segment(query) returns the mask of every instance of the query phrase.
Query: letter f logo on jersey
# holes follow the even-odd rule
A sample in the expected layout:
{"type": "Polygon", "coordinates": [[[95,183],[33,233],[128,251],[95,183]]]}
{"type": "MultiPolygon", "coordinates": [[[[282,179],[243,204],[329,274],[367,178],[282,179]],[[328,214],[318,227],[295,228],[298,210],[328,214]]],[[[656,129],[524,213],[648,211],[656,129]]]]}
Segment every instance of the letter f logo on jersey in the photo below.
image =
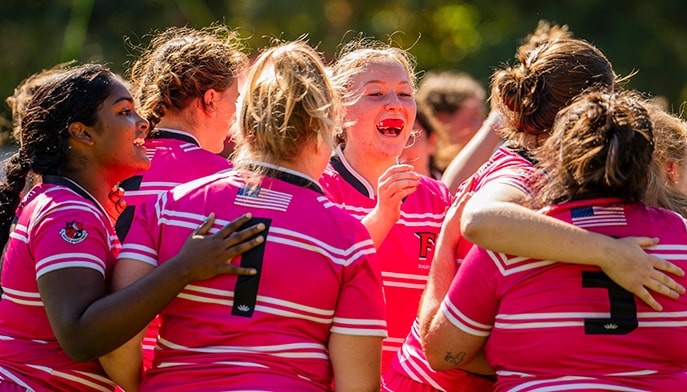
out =
{"type": "Polygon", "coordinates": [[[83,241],[87,237],[88,233],[83,227],[83,223],[74,221],[70,221],[65,223],[65,228],[61,229],[59,233],[62,238],[66,241],[72,244],[77,244],[83,241]]]}
{"type": "Polygon", "coordinates": [[[415,235],[419,237],[420,241],[419,253],[419,257],[422,261],[426,259],[431,249],[434,247],[436,238],[436,233],[432,232],[415,232],[415,235]]]}

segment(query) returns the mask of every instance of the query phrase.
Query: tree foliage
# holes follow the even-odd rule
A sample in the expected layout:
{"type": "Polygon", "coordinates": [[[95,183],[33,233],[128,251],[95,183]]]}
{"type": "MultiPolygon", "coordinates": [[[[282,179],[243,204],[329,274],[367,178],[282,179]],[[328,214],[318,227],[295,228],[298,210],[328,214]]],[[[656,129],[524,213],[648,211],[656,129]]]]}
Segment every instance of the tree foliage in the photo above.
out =
{"type": "MultiPolygon", "coordinates": [[[[677,0],[653,1],[627,0],[622,3],[615,0],[562,0],[555,2],[539,0],[495,0],[488,2],[452,0],[304,0],[294,1],[272,0],[120,0],[116,1],[68,0],[5,0],[0,3],[0,52],[0,92],[3,98],[11,95],[15,86],[30,74],[68,60],[105,62],[116,72],[125,75],[129,63],[137,54],[137,46],[147,43],[149,33],[173,25],[206,26],[217,21],[236,28],[246,40],[249,50],[254,52],[270,44],[270,38],[293,39],[307,35],[310,42],[331,57],[342,42],[358,33],[389,41],[408,49],[418,58],[418,71],[433,69],[454,69],[471,73],[486,86],[493,69],[512,61],[516,46],[534,29],[540,19],[567,25],[576,37],[583,38],[598,46],[612,62],[617,73],[624,76],[637,71],[628,84],[650,95],[666,97],[672,111],[680,111],[687,94],[687,36],[682,19],[687,3],[677,0]]],[[[9,130],[9,109],[2,104],[3,130],[9,130]]]]}

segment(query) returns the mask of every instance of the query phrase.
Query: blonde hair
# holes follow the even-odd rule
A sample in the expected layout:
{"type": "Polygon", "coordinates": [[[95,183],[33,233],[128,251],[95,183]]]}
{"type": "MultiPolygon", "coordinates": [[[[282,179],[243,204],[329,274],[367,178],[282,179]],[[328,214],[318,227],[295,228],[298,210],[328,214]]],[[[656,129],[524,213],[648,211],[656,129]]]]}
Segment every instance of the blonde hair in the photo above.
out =
{"type": "MultiPolygon", "coordinates": [[[[413,93],[417,90],[417,76],[415,72],[416,60],[410,53],[405,50],[371,38],[357,38],[345,44],[339,52],[337,59],[328,70],[336,93],[345,102],[355,101],[360,98],[351,89],[353,78],[365,69],[369,64],[381,64],[388,63],[399,64],[406,70],[413,93]]],[[[335,135],[337,144],[345,142],[345,133],[342,127],[335,135]]]]}
{"type": "Polygon", "coordinates": [[[237,82],[238,76],[248,63],[248,57],[242,51],[241,41],[235,32],[222,25],[215,25],[200,29],[186,27],[172,27],[154,36],[148,46],[130,69],[131,89],[134,98],[139,102],[141,115],[149,120],[153,129],[169,110],[180,111],[187,107],[193,99],[201,97],[207,90],[212,89],[222,92],[237,82]]]}
{"type": "Polygon", "coordinates": [[[334,93],[324,67],[321,55],[304,41],[299,40],[276,45],[265,50],[258,57],[246,81],[245,92],[242,97],[239,121],[240,126],[237,143],[238,148],[235,154],[236,167],[240,168],[248,160],[256,160],[273,164],[282,161],[291,161],[299,155],[305,145],[323,140],[333,147],[332,130],[338,126],[342,110],[340,101],[334,93]]]}
{"type": "Polygon", "coordinates": [[[687,156],[687,123],[677,116],[665,111],[660,104],[650,101],[645,104],[653,123],[655,144],[645,201],[649,205],[667,208],[687,217],[687,196],[673,186],[670,182],[665,171],[665,162],[674,162],[683,170],[687,170],[684,163],[687,156]]]}

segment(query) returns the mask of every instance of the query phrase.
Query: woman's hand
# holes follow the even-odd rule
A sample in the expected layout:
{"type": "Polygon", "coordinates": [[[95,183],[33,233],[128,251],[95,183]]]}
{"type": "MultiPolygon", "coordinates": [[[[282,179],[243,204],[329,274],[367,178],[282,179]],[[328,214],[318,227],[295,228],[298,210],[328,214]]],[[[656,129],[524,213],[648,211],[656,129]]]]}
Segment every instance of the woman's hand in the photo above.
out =
{"type": "Polygon", "coordinates": [[[182,266],[187,270],[183,273],[188,275],[188,282],[208,279],[220,274],[226,273],[240,275],[254,275],[258,272],[253,268],[245,268],[231,263],[233,258],[263,243],[265,239],[263,235],[257,235],[265,229],[265,224],[259,223],[239,230],[242,226],[247,225],[252,218],[250,213],[245,214],[232,221],[213,234],[208,234],[215,221],[215,214],[211,213],[206,221],[201,224],[188,238],[177,255],[173,258],[174,262],[182,266]]]}
{"type": "Polygon", "coordinates": [[[617,284],[634,294],[656,311],[661,311],[662,307],[652,295],[651,291],[676,299],[685,292],[685,288],[679,284],[668,275],[684,276],[684,271],[672,263],[645,252],[643,248],[654,246],[658,243],[658,239],[646,237],[625,237],[613,240],[615,245],[610,252],[611,257],[607,258],[607,262],[600,266],[605,273],[617,284]]]}
{"type": "Polygon", "coordinates": [[[388,233],[396,222],[400,219],[401,213],[401,206],[403,199],[415,191],[419,183],[420,175],[413,171],[415,169],[410,165],[402,164],[392,166],[383,173],[379,179],[377,191],[377,203],[375,207],[368,215],[363,218],[362,222],[366,227],[377,249],[378,249],[388,233]]]}

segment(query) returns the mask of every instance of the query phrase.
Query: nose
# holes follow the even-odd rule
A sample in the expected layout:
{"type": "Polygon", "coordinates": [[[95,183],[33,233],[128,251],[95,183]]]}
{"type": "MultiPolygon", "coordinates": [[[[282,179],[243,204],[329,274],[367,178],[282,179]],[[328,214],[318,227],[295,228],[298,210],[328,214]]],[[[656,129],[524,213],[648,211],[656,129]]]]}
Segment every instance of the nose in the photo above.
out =
{"type": "Polygon", "coordinates": [[[145,136],[148,136],[148,133],[150,129],[150,124],[148,120],[144,118],[139,115],[139,121],[137,121],[137,129],[145,134],[145,136]]]}
{"type": "Polygon", "coordinates": [[[402,104],[400,99],[396,93],[392,92],[393,93],[389,93],[386,102],[386,108],[390,110],[400,110],[402,104]]]}

